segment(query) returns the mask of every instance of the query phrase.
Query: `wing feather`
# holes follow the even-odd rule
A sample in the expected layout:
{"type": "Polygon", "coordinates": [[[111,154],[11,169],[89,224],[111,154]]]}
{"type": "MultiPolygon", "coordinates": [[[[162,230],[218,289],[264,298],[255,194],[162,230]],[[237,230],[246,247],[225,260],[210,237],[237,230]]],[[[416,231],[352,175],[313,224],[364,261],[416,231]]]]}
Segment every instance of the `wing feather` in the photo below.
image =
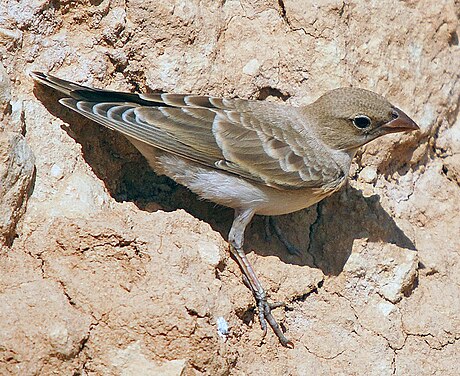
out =
{"type": "Polygon", "coordinates": [[[273,103],[235,99],[226,99],[196,95],[189,95],[162,93],[139,94],[121,93],[89,88],[40,73],[34,73],[34,78],[38,81],[62,92],[67,97],[60,100],[62,104],[107,127],[118,131],[127,136],[155,147],[213,168],[220,169],[257,182],[282,189],[320,188],[327,186],[333,186],[344,179],[344,173],[335,162],[325,163],[317,158],[318,141],[313,134],[304,133],[308,127],[295,109],[273,103]]]}

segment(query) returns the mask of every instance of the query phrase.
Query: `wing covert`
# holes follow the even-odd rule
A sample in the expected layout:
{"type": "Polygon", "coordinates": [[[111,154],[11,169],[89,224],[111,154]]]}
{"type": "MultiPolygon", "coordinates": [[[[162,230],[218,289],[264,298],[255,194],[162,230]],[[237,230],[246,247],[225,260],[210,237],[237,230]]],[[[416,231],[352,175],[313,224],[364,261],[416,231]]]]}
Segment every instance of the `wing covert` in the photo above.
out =
{"type": "Polygon", "coordinates": [[[334,164],[326,166],[317,158],[314,142],[314,135],[309,139],[297,132],[298,124],[293,123],[300,121],[293,110],[286,112],[285,107],[278,104],[238,99],[224,99],[200,96],[159,93],[155,94],[140,94],[141,104],[128,102],[94,102],[65,98],[61,102],[91,119],[119,132],[163,150],[211,167],[224,170],[251,180],[281,189],[320,188],[332,181],[340,180],[344,177],[340,168],[334,164]],[[144,105],[147,101],[153,105],[144,105]]]}

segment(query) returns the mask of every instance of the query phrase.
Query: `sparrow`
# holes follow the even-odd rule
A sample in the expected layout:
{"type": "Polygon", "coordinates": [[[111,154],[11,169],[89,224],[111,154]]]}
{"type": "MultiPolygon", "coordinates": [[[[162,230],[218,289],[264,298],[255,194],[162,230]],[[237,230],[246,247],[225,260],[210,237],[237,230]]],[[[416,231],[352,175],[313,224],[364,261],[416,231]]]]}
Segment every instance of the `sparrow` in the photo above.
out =
{"type": "Polygon", "coordinates": [[[380,95],[364,89],[348,87],[328,91],[311,104],[299,107],[278,103],[235,98],[230,99],[199,95],[164,93],[137,94],[90,88],[39,72],[31,72],[34,81],[59,91],[64,97],[58,101],[70,109],[110,129],[120,132],[137,148],[157,174],[165,175],[188,188],[202,198],[234,209],[234,218],[228,237],[231,253],[238,263],[257,303],[259,319],[265,337],[268,323],[283,346],[293,348],[293,343],[284,334],[270,311],[280,304],[269,303],[264,289],[243,249],[245,230],[255,214],[269,216],[286,214],[309,207],[340,189],[346,182],[353,157],[360,147],[379,137],[390,133],[419,130],[417,124],[403,112],[380,95]]]}

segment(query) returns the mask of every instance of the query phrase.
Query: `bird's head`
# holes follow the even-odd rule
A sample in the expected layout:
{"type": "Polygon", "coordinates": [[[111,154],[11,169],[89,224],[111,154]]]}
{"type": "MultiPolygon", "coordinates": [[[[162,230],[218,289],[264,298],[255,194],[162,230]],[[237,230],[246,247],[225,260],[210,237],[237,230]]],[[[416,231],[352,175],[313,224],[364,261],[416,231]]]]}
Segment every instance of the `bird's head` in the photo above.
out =
{"type": "Polygon", "coordinates": [[[371,91],[355,88],[339,88],[328,92],[319,98],[311,107],[318,124],[317,131],[325,143],[337,149],[353,151],[376,138],[389,133],[418,130],[418,125],[401,110],[394,106],[383,97],[371,91]]]}

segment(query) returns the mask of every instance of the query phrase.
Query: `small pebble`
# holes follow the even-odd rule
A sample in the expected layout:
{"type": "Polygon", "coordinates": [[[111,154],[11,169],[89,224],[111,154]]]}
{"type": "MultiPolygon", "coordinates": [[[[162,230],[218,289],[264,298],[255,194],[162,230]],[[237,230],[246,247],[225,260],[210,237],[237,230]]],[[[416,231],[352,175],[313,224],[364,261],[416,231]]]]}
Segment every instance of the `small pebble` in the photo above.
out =
{"type": "Polygon", "coordinates": [[[376,182],[377,178],[377,171],[375,167],[369,166],[367,166],[363,168],[364,169],[360,172],[359,176],[361,179],[367,183],[371,184],[376,182]]]}
{"type": "Polygon", "coordinates": [[[218,333],[220,337],[226,337],[229,333],[229,326],[227,321],[222,317],[218,317],[216,320],[217,327],[218,333]]]}

